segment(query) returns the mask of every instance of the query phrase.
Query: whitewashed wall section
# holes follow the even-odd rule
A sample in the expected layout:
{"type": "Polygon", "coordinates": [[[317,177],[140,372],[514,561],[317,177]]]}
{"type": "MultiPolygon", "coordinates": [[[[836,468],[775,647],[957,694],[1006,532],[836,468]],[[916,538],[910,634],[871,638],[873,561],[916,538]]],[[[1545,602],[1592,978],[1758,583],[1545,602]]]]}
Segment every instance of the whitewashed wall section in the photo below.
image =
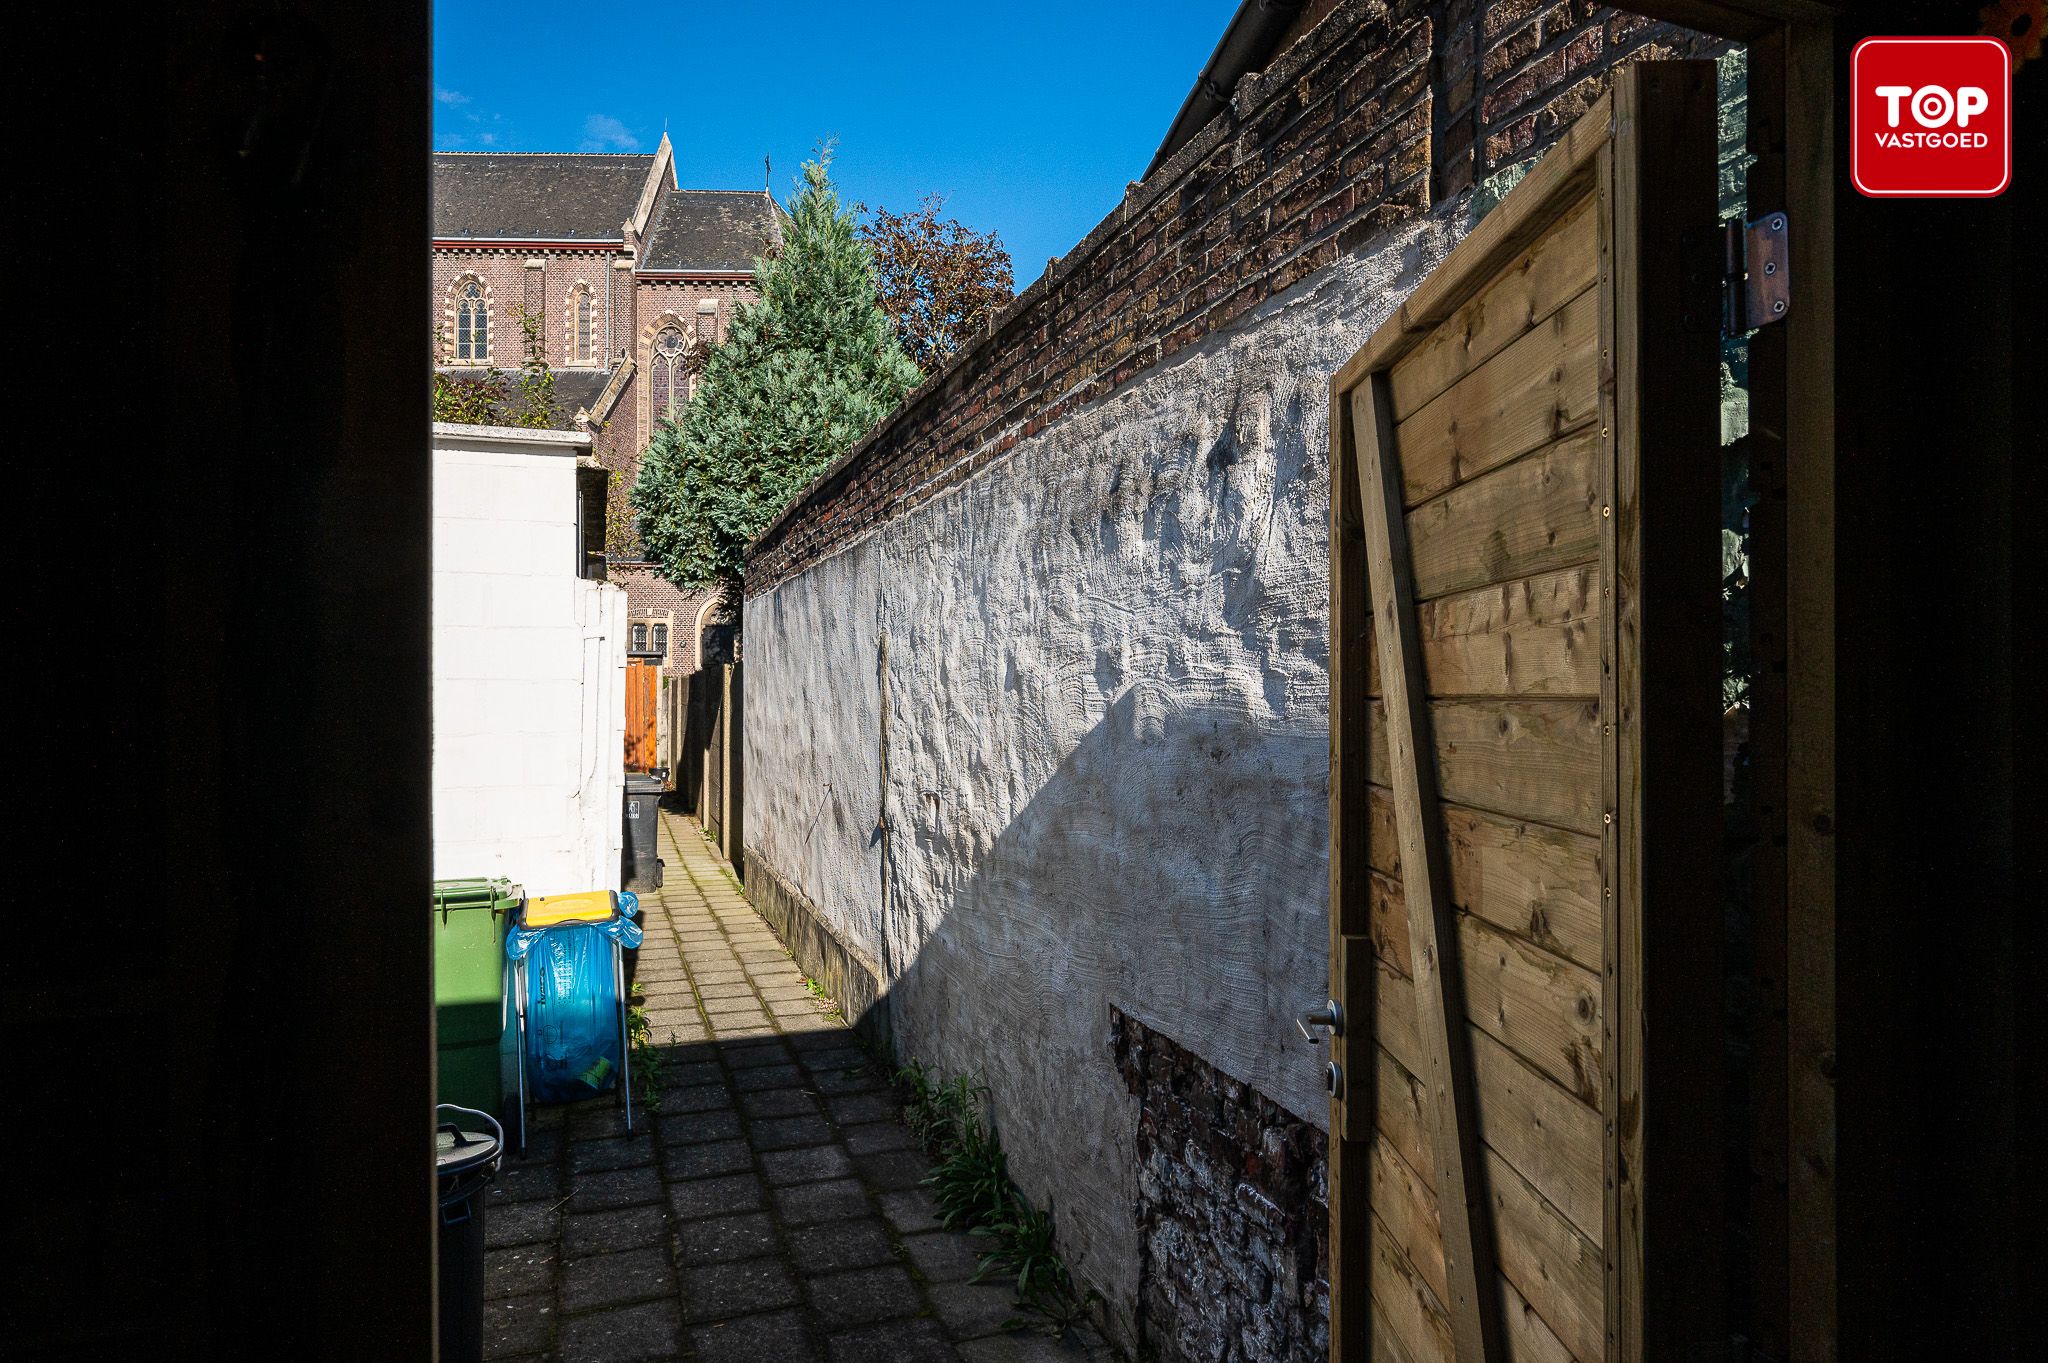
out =
{"type": "Polygon", "coordinates": [[[1451,245],[1455,232],[1440,222],[1415,225],[1322,273],[1229,332],[1030,440],[971,481],[746,603],[749,848],[812,902],[837,936],[881,965],[900,1052],[985,1079],[1015,1177],[1031,1197],[1052,1203],[1069,1263],[1130,1320],[1138,1275],[1132,1105],[1112,1064],[1108,1036],[1111,1001],[1318,1126],[1327,1124],[1321,1055],[1300,1044],[1291,1017],[1326,997],[1328,378],[1451,245]]]}
{"type": "Polygon", "coordinates": [[[577,577],[575,454],[573,445],[539,445],[527,431],[517,440],[437,433],[434,455],[433,707],[434,876],[441,877],[504,875],[522,883],[531,895],[620,886],[621,877],[626,603],[622,588],[577,577]]]}

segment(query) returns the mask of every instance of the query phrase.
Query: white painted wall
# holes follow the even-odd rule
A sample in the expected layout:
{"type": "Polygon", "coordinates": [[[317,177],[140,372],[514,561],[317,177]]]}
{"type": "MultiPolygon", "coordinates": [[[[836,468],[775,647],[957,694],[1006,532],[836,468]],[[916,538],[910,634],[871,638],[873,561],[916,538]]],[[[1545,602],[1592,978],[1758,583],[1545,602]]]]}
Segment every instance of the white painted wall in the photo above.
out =
{"type": "Polygon", "coordinates": [[[1108,1037],[1112,1002],[1320,1127],[1327,1123],[1323,1054],[1300,1043],[1291,1018],[1327,997],[1328,379],[1459,236],[1463,224],[1441,217],[1400,231],[1371,253],[1347,258],[1221,336],[1028,440],[976,478],[746,604],[746,826],[750,847],[816,904],[836,934],[880,966],[902,1052],[983,1076],[1019,1185],[1054,1210],[1068,1260],[1129,1321],[1137,1292],[1135,1109],[1114,1068],[1108,1037]],[[893,832],[886,845],[875,831],[884,806],[893,832]],[[888,786],[880,784],[885,712],[888,786]]]}
{"type": "Polygon", "coordinates": [[[575,469],[589,442],[570,433],[435,425],[433,457],[433,714],[434,876],[509,876],[533,895],[621,887],[626,594],[620,587],[579,578],[575,469]]]}

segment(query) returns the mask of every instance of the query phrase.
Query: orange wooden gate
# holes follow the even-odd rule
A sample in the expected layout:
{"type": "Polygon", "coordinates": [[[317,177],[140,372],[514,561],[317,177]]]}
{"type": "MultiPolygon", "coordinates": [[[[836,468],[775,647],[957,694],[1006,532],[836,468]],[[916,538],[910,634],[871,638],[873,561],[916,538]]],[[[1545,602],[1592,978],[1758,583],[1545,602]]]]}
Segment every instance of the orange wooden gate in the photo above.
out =
{"type": "Polygon", "coordinates": [[[658,665],[649,662],[629,661],[626,670],[624,765],[627,771],[650,772],[658,765],[658,665]]]}

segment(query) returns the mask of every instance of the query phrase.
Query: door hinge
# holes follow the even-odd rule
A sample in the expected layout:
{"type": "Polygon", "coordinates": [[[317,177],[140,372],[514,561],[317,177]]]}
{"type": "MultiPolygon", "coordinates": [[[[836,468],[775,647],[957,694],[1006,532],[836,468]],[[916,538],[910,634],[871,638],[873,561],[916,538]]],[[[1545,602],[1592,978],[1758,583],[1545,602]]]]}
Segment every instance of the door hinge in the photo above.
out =
{"type": "Polygon", "coordinates": [[[1789,309],[1789,215],[1777,210],[1752,220],[1730,219],[1722,223],[1722,329],[1725,336],[1736,337],[1784,318],[1789,309]]]}

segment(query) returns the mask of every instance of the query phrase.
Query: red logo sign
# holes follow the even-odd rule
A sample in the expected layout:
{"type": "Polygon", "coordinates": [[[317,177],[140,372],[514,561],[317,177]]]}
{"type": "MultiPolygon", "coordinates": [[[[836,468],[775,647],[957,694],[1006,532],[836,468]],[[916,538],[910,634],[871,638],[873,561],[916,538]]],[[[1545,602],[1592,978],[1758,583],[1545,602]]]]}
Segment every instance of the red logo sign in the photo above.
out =
{"type": "Polygon", "coordinates": [[[1857,190],[1871,197],[1991,197],[2002,193],[2010,181],[2012,147],[2009,49],[1998,39],[1986,37],[1899,38],[1874,36],[1855,45],[1851,62],[1851,174],[1857,190]]]}

